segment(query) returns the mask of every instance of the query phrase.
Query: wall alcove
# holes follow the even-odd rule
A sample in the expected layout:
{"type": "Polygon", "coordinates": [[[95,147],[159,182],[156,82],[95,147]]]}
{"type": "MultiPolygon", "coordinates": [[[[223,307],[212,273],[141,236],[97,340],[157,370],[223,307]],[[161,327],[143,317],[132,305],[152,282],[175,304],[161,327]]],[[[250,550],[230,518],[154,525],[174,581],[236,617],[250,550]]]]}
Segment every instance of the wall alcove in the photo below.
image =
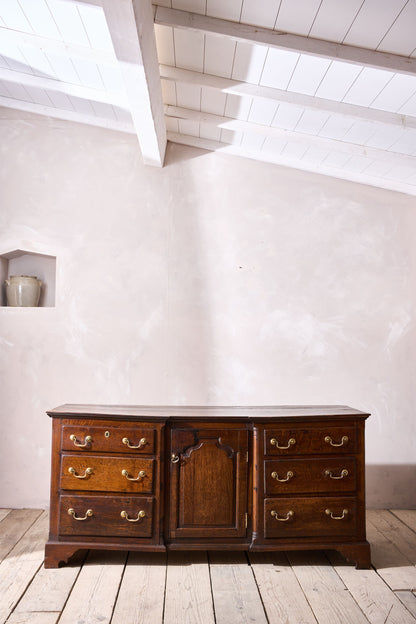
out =
{"type": "Polygon", "coordinates": [[[56,257],[51,255],[20,249],[17,249],[0,254],[1,303],[1,306],[7,307],[5,280],[12,275],[26,275],[35,276],[42,281],[41,293],[38,307],[55,307],[56,273],[56,257]]]}

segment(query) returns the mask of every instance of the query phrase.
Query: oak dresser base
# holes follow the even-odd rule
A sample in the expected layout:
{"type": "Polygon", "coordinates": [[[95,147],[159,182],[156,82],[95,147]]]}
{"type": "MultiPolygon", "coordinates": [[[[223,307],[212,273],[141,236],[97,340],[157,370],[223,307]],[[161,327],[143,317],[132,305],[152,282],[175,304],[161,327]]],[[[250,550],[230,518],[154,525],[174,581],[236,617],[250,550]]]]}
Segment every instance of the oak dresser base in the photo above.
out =
{"type": "Polygon", "coordinates": [[[359,568],[371,567],[370,548],[365,535],[364,456],[364,424],[368,414],[345,406],[281,407],[142,407],[65,405],[47,412],[53,420],[50,534],[45,549],[45,568],[55,568],[66,563],[77,551],[90,549],[159,552],[171,550],[216,550],[265,552],[300,550],[336,550],[359,568]]]}

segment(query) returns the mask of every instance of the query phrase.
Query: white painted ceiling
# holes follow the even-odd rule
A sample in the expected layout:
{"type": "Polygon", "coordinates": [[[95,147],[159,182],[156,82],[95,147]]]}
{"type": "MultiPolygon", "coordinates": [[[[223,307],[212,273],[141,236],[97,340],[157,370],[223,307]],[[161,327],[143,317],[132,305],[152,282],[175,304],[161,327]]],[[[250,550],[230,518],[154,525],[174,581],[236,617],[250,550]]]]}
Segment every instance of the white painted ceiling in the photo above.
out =
{"type": "Polygon", "coordinates": [[[416,0],[159,0],[152,6],[148,0],[0,0],[0,106],[11,108],[137,134],[145,163],[162,166],[166,140],[284,165],[416,195],[416,0]]]}

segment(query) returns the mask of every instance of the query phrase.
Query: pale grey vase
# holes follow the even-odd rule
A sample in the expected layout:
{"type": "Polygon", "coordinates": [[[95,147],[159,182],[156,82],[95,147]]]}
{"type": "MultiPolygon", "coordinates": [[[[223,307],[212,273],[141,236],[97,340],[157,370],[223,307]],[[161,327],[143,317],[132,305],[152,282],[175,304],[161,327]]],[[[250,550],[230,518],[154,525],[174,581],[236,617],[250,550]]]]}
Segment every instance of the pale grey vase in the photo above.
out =
{"type": "Polygon", "coordinates": [[[36,307],[39,302],[41,287],[42,282],[35,276],[29,276],[21,275],[19,276],[10,276],[9,279],[5,280],[6,287],[7,305],[15,307],[36,307]]]}

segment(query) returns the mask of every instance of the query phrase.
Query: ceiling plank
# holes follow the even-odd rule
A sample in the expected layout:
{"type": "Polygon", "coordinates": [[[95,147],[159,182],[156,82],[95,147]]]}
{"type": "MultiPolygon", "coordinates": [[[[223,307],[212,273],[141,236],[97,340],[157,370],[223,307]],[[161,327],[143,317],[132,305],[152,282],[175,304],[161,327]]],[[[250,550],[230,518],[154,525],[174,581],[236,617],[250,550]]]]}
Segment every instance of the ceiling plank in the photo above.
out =
{"type": "Polygon", "coordinates": [[[64,55],[68,55],[72,57],[93,61],[97,63],[105,62],[113,64],[117,61],[113,50],[99,50],[89,47],[73,43],[69,43],[58,40],[45,37],[30,33],[17,31],[4,27],[0,27],[0,39],[4,44],[7,43],[17,45],[29,45],[44,51],[55,51],[64,55]]]}
{"type": "Polygon", "coordinates": [[[119,106],[126,109],[128,108],[127,96],[123,93],[116,93],[92,88],[77,84],[69,83],[54,79],[15,71],[0,67],[0,79],[10,82],[32,87],[58,92],[88,100],[119,106]]]}
{"type": "Polygon", "coordinates": [[[394,157],[394,164],[413,167],[416,171],[416,158],[398,153],[333,139],[264,125],[202,112],[169,105],[165,107],[165,112],[168,117],[211,124],[221,128],[237,132],[257,133],[263,136],[297,142],[312,144],[320,149],[338,151],[353,156],[365,156],[376,160],[391,161],[394,157]]]}
{"type": "Polygon", "coordinates": [[[120,65],[130,106],[130,110],[139,141],[144,163],[156,166],[163,166],[166,147],[166,132],[153,22],[153,13],[151,0],[103,0],[103,7],[116,55],[120,65]]]}
{"type": "Polygon", "coordinates": [[[246,83],[236,80],[224,78],[160,64],[160,74],[162,79],[182,83],[187,83],[218,90],[225,93],[246,97],[258,98],[266,100],[272,100],[278,103],[282,102],[301,107],[308,110],[319,110],[355,119],[360,119],[407,128],[416,128],[416,117],[350,104],[283,90],[246,83]]]}
{"type": "Polygon", "coordinates": [[[290,158],[286,155],[267,153],[263,151],[245,149],[239,146],[223,143],[216,141],[170,132],[168,132],[167,137],[169,141],[180,144],[191,146],[210,151],[214,151],[218,152],[265,162],[325,175],[354,182],[365,184],[388,190],[396,191],[412,195],[416,195],[416,185],[409,184],[396,180],[368,175],[362,172],[358,173],[341,168],[319,164],[314,164],[300,159],[290,158]]]}
{"type": "Polygon", "coordinates": [[[130,124],[109,119],[80,113],[73,111],[61,109],[15,99],[3,96],[0,96],[0,107],[10,108],[53,118],[110,129],[126,133],[135,134],[134,127],[130,124]]]}
{"type": "Polygon", "coordinates": [[[288,50],[329,59],[336,59],[346,62],[394,72],[416,75],[416,59],[383,52],[376,51],[302,36],[224,20],[174,9],[158,6],[155,15],[155,23],[161,25],[204,32],[229,37],[237,41],[250,42],[258,45],[288,50]]]}

